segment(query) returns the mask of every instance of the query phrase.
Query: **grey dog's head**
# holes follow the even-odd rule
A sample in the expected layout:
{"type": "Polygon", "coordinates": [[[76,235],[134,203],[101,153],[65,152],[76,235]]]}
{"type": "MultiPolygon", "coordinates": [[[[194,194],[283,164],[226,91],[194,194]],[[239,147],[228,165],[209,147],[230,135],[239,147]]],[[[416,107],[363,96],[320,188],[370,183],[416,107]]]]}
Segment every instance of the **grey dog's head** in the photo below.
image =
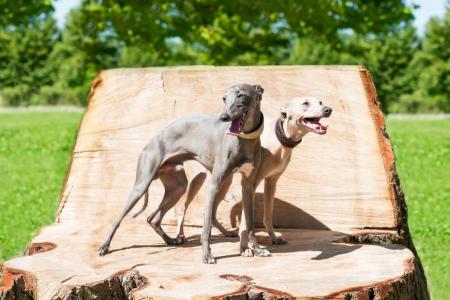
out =
{"type": "Polygon", "coordinates": [[[295,126],[299,131],[308,132],[313,132],[319,134],[325,134],[328,126],[320,123],[320,119],[329,117],[332,112],[332,108],[324,105],[321,100],[314,97],[297,97],[289,102],[281,106],[280,110],[283,118],[292,126],[295,126]]]}
{"type": "Polygon", "coordinates": [[[250,112],[260,109],[260,103],[264,90],[261,85],[239,84],[231,87],[226,93],[223,98],[225,105],[224,112],[219,117],[221,121],[227,122],[232,121],[231,127],[238,133],[241,131],[250,112]]]}

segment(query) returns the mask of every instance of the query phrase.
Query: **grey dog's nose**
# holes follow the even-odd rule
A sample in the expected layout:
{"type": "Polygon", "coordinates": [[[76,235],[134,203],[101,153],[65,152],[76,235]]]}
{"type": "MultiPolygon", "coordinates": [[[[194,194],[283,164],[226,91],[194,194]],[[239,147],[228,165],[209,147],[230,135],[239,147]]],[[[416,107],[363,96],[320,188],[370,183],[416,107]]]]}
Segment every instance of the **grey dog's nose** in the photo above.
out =
{"type": "Polygon", "coordinates": [[[230,117],[231,118],[227,113],[222,113],[219,117],[220,120],[224,122],[230,121],[230,117]]]}
{"type": "Polygon", "coordinates": [[[328,117],[329,116],[330,116],[332,112],[332,108],[326,106],[323,108],[323,112],[324,116],[328,117]]]}

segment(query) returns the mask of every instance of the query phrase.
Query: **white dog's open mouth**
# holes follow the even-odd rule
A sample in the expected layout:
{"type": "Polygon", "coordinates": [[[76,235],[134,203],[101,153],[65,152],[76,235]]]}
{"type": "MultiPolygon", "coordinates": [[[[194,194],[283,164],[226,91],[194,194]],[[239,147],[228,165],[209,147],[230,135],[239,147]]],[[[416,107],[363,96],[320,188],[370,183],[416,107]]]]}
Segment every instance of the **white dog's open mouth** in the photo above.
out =
{"type": "Polygon", "coordinates": [[[245,111],[241,116],[232,120],[231,124],[228,130],[228,133],[234,135],[238,135],[241,133],[246,121],[247,117],[247,113],[245,111]]]}
{"type": "Polygon", "coordinates": [[[305,126],[309,128],[314,132],[318,134],[324,134],[328,131],[327,130],[328,125],[324,125],[320,123],[320,119],[322,118],[301,118],[301,123],[305,126]]]}

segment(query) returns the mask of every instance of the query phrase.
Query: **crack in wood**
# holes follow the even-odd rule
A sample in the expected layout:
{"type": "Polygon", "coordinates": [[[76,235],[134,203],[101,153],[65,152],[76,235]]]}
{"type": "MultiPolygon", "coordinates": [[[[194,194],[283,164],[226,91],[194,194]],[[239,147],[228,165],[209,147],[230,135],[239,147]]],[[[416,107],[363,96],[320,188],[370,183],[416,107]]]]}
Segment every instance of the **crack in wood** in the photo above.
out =
{"type": "Polygon", "coordinates": [[[260,286],[255,284],[250,276],[244,275],[224,274],[219,276],[220,278],[231,281],[236,281],[244,283],[236,291],[222,295],[218,296],[211,297],[211,299],[231,300],[246,299],[256,299],[260,300],[271,299],[294,299],[297,298],[288,293],[265,287],[260,286]]]}
{"type": "Polygon", "coordinates": [[[50,251],[56,248],[57,246],[56,244],[49,242],[39,242],[35,243],[31,243],[27,248],[25,251],[24,255],[32,255],[45,252],[50,251]]]}

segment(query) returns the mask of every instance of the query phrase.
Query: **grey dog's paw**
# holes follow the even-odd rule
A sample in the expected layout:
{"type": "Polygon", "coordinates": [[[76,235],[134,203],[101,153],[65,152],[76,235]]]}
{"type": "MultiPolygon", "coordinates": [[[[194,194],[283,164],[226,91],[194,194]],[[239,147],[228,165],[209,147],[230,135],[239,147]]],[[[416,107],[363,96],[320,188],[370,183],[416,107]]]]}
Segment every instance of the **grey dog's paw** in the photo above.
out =
{"type": "Polygon", "coordinates": [[[239,235],[238,236],[238,231],[236,230],[227,230],[223,232],[223,235],[226,237],[238,237],[239,235]]]}
{"type": "Polygon", "coordinates": [[[107,254],[109,250],[109,245],[103,245],[98,249],[97,253],[99,256],[103,256],[107,254]]]}
{"type": "Polygon", "coordinates": [[[183,244],[187,242],[187,239],[184,234],[178,234],[176,238],[176,239],[180,241],[180,244],[183,244]]]}
{"type": "Polygon", "coordinates": [[[281,235],[276,235],[272,237],[272,243],[275,244],[281,245],[282,244],[286,244],[287,242],[287,240],[281,235]]]}
{"type": "Polygon", "coordinates": [[[177,238],[171,238],[166,241],[166,244],[169,245],[173,246],[174,245],[180,245],[184,243],[184,242],[181,238],[180,240],[177,236],[177,238]]]}
{"type": "Polygon", "coordinates": [[[210,252],[205,255],[203,255],[202,259],[203,263],[210,264],[216,264],[216,260],[212,255],[210,252]]]}

